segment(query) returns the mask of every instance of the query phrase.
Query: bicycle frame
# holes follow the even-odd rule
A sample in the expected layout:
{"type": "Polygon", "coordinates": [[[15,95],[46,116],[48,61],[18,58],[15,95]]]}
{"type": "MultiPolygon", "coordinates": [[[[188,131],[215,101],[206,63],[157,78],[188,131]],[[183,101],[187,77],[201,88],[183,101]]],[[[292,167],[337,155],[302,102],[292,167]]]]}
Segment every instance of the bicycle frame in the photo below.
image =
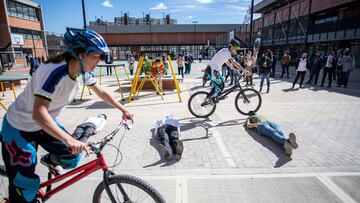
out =
{"type": "Polygon", "coordinates": [[[68,172],[64,174],[58,176],[52,179],[50,179],[40,184],[37,197],[45,201],[55,194],[68,187],[94,172],[101,169],[106,173],[108,171],[108,167],[106,163],[102,154],[99,154],[96,159],[87,163],[68,172]],[[74,174],[79,174],[64,183],[53,189],[50,189],[45,192],[41,188],[47,187],[51,187],[51,185],[71,176],[76,175],[74,174]]]}
{"type": "Polygon", "coordinates": [[[240,90],[242,90],[241,85],[238,83],[235,84],[235,85],[230,88],[227,89],[222,92],[216,96],[219,100],[223,99],[224,98],[235,90],[235,89],[240,88],[240,90]]]}

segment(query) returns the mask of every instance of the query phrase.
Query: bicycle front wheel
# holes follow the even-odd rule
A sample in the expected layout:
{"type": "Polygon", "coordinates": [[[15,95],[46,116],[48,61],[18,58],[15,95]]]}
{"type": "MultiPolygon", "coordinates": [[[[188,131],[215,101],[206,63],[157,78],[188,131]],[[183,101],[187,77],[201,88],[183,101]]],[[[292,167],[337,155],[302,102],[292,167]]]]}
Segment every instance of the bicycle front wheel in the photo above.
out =
{"type": "Polygon", "coordinates": [[[241,114],[245,115],[249,115],[251,111],[256,112],[258,111],[261,105],[262,101],[261,96],[258,91],[248,88],[249,89],[244,89],[240,91],[237,95],[235,99],[235,104],[236,108],[241,114]]]}
{"type": "MultiPolygon", "coordinates": [[[[127,175],[117,175],[109,177],[109,182],[109,188],[117,203],[127,202],[132,203],[164,203],[166,202],[158,191],[154,187],[142,180],[133,176],[127,175]]],[[[94,193],[93,199],[93,203],[113,203],[107,193],[105,189],[105,183],[103,180],[97,187],[94,193]]]]}
{"type": "Polygon", "coordinates": [[[200,91],[195,93],[189,98],[188,105],[189,110],[193,116],[201,118],[206,118],[213,114],[216,108],[216,104],[209,104],[205,102],[205,100],[207,97],[209,93],[205,91],[200,91]]]}
{"type": "Polygon", "coordinates": [[[1,202],[6,199],[8,198],[8,179],[6,171],[5,166],[0,166],[0,202],[1,202]]]}

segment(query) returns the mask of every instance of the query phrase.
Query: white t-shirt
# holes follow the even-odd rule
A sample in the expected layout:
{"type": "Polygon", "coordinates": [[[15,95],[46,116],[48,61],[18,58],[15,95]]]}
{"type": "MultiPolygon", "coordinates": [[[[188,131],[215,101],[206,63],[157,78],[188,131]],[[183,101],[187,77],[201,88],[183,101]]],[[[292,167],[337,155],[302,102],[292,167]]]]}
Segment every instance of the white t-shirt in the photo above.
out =
{"type": "MultiPolygon", "coordinates": [[[[42,128],[32,119],[32,115],[35,95],[51,101],[48,110],[51,117],[55,119],[68,104],[72,102],[81,85],[84,80],[77,77],[76,79],[72,79],[69,74],[67,64],[64,62],[59,64],[55,64],[51,63],[47,64],[42,64],[37,70],[21,94],[17,97],[15,101],[9,108],[6,116],[9,123],[14,127],[20,130],[28,132],[38,131],[42,128]]],[[[86,74],[85,79],[85,85],[94,85],[96,82],[94,78],[90,74],[86,74]]]]}
{"type": "Polygon", "coordinates": [[[232,58],[231,52],[230,52],[228,48],[223,48],[212,57],[209,64],[212,69],[220,72],[222,68],[222,65],[230,59],[232,58]]]}
{"type": "Polygon", "coordinates": [[[164,119],[156,121],[155,126],[155,136],[157,133],[159,128],[165,125],[170,125],[177,128],[177,130],[180,134],[180,123],[171,116],[166,116],[164,119]]]}
{"type": "Polygon", "coordinates": [[[306,71],[307,61],[307,59],[302,59],[301,57],[297,71],[306,71]]]}
{"type": "Polygon", "coordinates": [[[90,117],[86,118],[83,122],[84,123],[91,123],[95,125],[96,127],[96,132],[98,132],[102,130],[105,126],[106,125],[106,121],[105,118],[101,117],[90,117]]]}

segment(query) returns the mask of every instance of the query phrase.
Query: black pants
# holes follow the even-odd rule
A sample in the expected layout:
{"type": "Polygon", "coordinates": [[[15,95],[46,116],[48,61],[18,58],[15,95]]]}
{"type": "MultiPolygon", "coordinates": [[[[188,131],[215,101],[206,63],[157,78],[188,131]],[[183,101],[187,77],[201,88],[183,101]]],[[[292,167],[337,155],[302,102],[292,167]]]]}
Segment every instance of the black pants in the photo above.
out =
{"type": "Polygon", "coordinates": [[[323,70],[323,75],[322,79],[321,86],[323,86],[327,75],[328,75],[328,81],[329,79],[328,87],[331,87],[332,81],[333,70],[334,69],[325,67],[323,70]]]}
{"type": "Polygon", "coordinates": [[[287,79],[289,79],[289,65],[282,64],[282,72],[281,77],[282,79],[285,72],[286,70],[287,75],[287,79]]]}
{"type": "Polygon", "coordinates": [[[270,77],[273,78],[275,77],[276,63],[272,65],[271,70],[270,77]]]}
{"type": "Polygon", "coordinates": [[[81,158],[81,154],[73,155],[67,146],[63,143],[42,130],[31,132],[20,131],[10,125],[7,121],[6,117],[4,117],[1,140],[2,146],[2,154],[9,180],[9,199],[11,203],[21,203],[36,202],[35,198],[39,187],[40,181],[39,175],[35,174],[35,170],[37,163],[37,150],[39,145],[55,157],[57,157],[57,161],[66,169],[73,168],[77,165],[81,158]]]}
{"type": "Polygon", "coordinates": [[[246,76],[246,85],[249,85],[249,81],[251,86],[253,85],[253,76],[252,75],[250,76],[246,76]]]}
{"type": "Polygon", "coordinates": [[[347,87],[350,73],[350,71],[345,71],[347,72],[340,72],[340,74],[338,80],[338,86],[344,85],[344,87],[347,87]]]}
{"type": "Polygon", "coordinates": [[[165,146],[169,153],[170,154],[175,154],[176,152],[176,146],[177,142],[179,139],[179,134],[177,128],[173,126],[169,125],[163,125],[165,126],[161,126],[158,130],[158,132],[160,139],[161,144],[165,146]]]}
{"type": "Polygon", "coordinates": [[[311,70],[311,71],[308,82],[306,83],[310,84],[317,85],[318,80],[320,71],[319,69],[314,69],[316,70],[311,70]]]}
{"type": "Polygon", "coordinates": [[[72,137],[75,139],[85,143],[88,139],[88,138],[96,133],[96,126],[92,123],[84,123],[80,125],[78,125],[73,134],[72,137]]]}
{"type": "Polygon", "coordinates": [[[112,67],[106,67],[107,73],[107,75],[112,75],[112,67]]]}
{"type": "Polygon", "coordinates": [[[234,72],[231,68],[227,67],[227,75],[226,73],[225,82],[227,80],[230,75],[231,83],[229,84],[233,84],[234,78],[234,72]]]}
{"type": "Polygon", "coordinates": [[[191,64],[189,63],[187,64],[185,64],[185,74],[190,74],[191,70],[191,64]]]}
{"type": "Polygon", "coordinates": [[[130,71],[131,77],[133,74],[133,69],[128,70],[130,71]]]}
{"type": "Polygon", "coordinates": [[[184,78],[184,67],[178,67],[178,75],[182,74],[181,75],[183,80],[184,78]]]}
{"type": "Polygon", "coordinates": [[[301,88],[305,77],[306,71],[297,71],[297,74],[293,83],[293,87],[295,87],[295,85],[299,79],[300,77],[300,82],[299,84],[301,88]]]}

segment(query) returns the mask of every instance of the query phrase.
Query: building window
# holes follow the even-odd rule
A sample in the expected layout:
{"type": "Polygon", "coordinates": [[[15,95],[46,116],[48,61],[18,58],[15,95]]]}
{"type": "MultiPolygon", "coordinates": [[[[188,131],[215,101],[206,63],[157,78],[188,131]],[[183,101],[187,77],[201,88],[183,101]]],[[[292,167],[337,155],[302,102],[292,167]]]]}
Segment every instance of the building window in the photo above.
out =
{"type": "Polygon", "coordinates": [[[23,28],[11,27],[11,33],[19,34],[23,35],[24,39],[28,39],[32,40],[33,39],[35,40],[42,39],[42,33],[40,31],[24,29],[23,28]]]}
{"type": "Polygon", "coordinates": [[[12,0],[7,0],[7,6],[8,14],[11,16],[20,18],[33,21],[39,21],[38,13],[36,12],[36,8],[26,5],[16,2],[10,1],[12,0]]]}

